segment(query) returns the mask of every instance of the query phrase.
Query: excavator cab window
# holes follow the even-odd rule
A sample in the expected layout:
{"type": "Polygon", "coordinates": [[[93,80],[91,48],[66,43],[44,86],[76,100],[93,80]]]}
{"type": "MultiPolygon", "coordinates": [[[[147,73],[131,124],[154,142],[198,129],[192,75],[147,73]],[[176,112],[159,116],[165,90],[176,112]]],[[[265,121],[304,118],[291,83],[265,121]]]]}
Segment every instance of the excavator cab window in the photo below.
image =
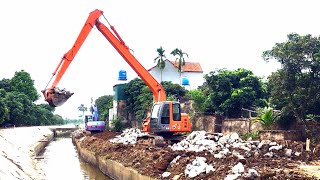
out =
{"type": "Polygon", "coordinates": [[[173,109],[173,120],[176,121],[181,121],[181,111],[180,104],[178,103],[173,103],[172,107],[173,109]]]}
{"type": "Polygon", "coordinates": [[[162,109],[161,118],[161,124],[169,124],[170,120],[170,108],[169,104],[164,104],[162,109]]]}
{"type": "Polygon", "coordinates": [[[160,110],[161,106],[160,104],[155,104],[153,107],[151,115],[151,118],[156,118],[157,119],[158,118],[160,114],[160,110]]]}

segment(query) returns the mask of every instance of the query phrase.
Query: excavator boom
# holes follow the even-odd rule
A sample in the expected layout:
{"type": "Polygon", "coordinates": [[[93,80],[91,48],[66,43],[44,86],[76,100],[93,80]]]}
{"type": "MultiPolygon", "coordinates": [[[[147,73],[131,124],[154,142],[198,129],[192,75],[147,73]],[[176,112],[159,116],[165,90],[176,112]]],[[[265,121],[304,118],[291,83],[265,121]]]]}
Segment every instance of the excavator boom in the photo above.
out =
{"type": "Polygon", "coordinates": [[[162,101],[166,101],[166,94],[161,84],[157,82],[155,78],[148,72],[130,52],[128,47],[127,47],[122,39],[119,35],[115,30],[113,26],[111,26],[111,30],[113,30],[116,36],[102,23],[99,20],[99,16],[103,15],[103,11],[99,10],[93,10],[88,17],[83,27],[74,44],[70,50],[66,53],[64,55],[55,70],[52,74],[55,78],[50,88],[46,88],[42,92],[45,98],[49,105],[54,107],[61,106],[74,94],[68,91],[61,91],[57,86],[63,76],[87,37],[94,26],[98,27],[97,28],[112,45],[124,59],[141,78],[151,90],[154,96],[154,102],[162,101]]]}
{"type": "Polygon", "coordinates": [[[90,14],[85,23],[72,48],[66,53],[64,55],[52,75],[55,78],[51,86],[48,89],[47,87],[42,91],[45,99],[49,104],[51,106],[55,107],[60,106],[68,100],[73,94],[73,93],[64,90],[60,90],[57,86],[66,71],[92,29],[95,26],[117,51],[145,83],[149,88],[153,94],[154,98],[154,106],[153,104],[151,115],[144,120],[142,126],[142,131],[147,132],[154,132],[160,134],[171,134],[177,132],[191,132],[191,124],[189,120],[189,116],[181,111],[180,103],[173,101],[166,101],[166,94],[163,87],[139,62],[131,53],[129,49],[116,31],[113,26],[110,25],[110,29],[98,20],[103,15],[103,11],[95,10],[90,14]]]}

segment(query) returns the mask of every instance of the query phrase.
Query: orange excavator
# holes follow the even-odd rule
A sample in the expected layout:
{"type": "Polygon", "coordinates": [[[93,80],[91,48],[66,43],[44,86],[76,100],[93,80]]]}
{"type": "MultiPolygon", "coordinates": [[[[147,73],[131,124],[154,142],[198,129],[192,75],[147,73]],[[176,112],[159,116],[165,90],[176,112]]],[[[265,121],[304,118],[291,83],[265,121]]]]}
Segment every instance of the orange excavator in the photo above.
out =
{"type": "Polygon", "coordinates": [[[163,87],[139,62],[131,53],[130,50],[113,26],[109,23],[103,14],[103,11],[96,9],[90,13],[84,25],[73,46],[62,58],[54,72],[46,88],[42,92],[46,101],[48,102],[50,106],[57,107],[65,103],[73,94],[71,92],[59,89],[57,85],[69,66],[92,29],[95,26],[112,45],[124,59],[152,91],[154,98],[154,103],[149,117],[148,117],[143,121],[142,130],[143,132],[147,132],[164,135],[161,137],[169,137],[178,132],[191,132],[191,125],[188,114],[184,113],[181,113],[180,103],[176,101],[166,101],[166,94],[163,87]],[[110,26],[110,29],[98,20],[102,15],[110,26]],[[51,86],[47,88],[54,76],[56,76],[51,86]]]}

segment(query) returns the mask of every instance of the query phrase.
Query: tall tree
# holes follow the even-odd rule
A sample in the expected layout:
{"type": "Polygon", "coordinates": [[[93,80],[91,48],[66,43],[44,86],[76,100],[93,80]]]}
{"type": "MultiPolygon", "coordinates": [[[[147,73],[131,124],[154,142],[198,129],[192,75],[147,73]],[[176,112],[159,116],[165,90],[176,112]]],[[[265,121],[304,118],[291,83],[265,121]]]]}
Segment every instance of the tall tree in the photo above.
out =
{"type": "Polygon", "coordinates": [[[133,120],[137,120],[140,121],[146,115],[137,112],[144,112],[143,107],[140,103],[139,98],[140,95],[151,96],[151,104],[152,102],[152,95],[151,91],[147,94],[142,94],[144,86],[145,87],[146,87],[145,83],[139,78],[135,78],[125,85],[124,90],[125,94],[127,98],[127,104],[126,109],[128,112],[133,114],[135,119],[133,120]]]}
{"type": "Polygon", "coordinates": [[[279,109],[285,110],[293,113],[296,119],[296,120],[305,122],[306,114],[315,114],[320,115],[319,109],[320,99],[320,37],[312,37],[310,34],[302,36],[295,33],[287,34],[287,42],[278,43],[270,50],[264,51],[262,55],[265,61],[275,60],[281,63],[281,69],[274,73],[268,78],[271,89],[271,102],[279,109]]]}
{"type": "Polygon", "coordinates": [[[170,81],[165,81],[161,83],[162,85],[165,90],[167,97],[167,101],[168,99],[168,97],[173,97],[175,101],[176,100],[180,99],[185,96],[186,92],[186,91],[183,87],[178,84],[175,84],[170,81]]]}
{"type": "Polygon", "coordinates": [[[178,68],[179,76],[180,86],[181,84],[181,74],[182,68],[185,64],[185,60],[184,56],[185,54],[188,58],[188,54],[184,52],[180,49],[177,48],[175,49],[170,53],[174,56],[179,56],[177,57],[175,62],[179,61],[178,62],[178,68]]]}
{"type": "Polygon", "coordinates": [[[0,81],[0,89],[3,89],[7,92],[11,92],[12,90],[11,86],[10,79],[5,79],[5,78],[1,80],[0,81]]]}
{"type": "Polygon", "coordinates": [[[205,75],[205,78],[209,91],[202,87],[202,89],[207,90],[206,94],[210,100],[210,102],[206,102],[206,112],[214,113],[223,114],[228,117],[241,117],[241,108],[250,108],[254,106],[262,107],[266,105],[266,88],[264,84],[260,78],[254,75],[251,71],[240,68],[233,71],[222,69],[210,72],[210,73],[205,75]]]}
{"type": "Polygon", "coordinates": [[[163,70],[165,67],[165,63],[164,58],[166,58],[165,53],[164,55],[165,50],[161,47],[157,49],[158,55],[154,60],[154,62],[157,62],[157,67],[159,67],[160,71],[160,76],[161,74],[160,80],[162,83],[162,74],[163,70]]]}
{"type": "Polygon", "coordinates": [[[87,111],[87,107],[84,106],[84,104],[81,104],[78,108],[78,110],[82,112],[82,116],[84,117],[84,112],[87,111]]]}
{"type": "Polygon", "coordinates": [[[113,104],[113,96],[111,95],[105,95],[103,96],[102,96],[96,99],[95,104],[96,104],[98,109],[99,117],[103,117],[102,118],[104,121],[108,116],[109,118],[109,109],[112,108],[113,104]]]}
{"type": "Polygon", "coordinates": [[[193,103],[193,105],[192,105],[194,108],[196,112],[201,112],[202,114],[205,110],[206,106],[206,101],[208,98],[202,90],[198,89],[193,89],[195,90],[190,90],[188,93],[189,97],[190,96],[193,103]]]}
{"type": "Polygon", "coordinates": [[[27,110],[26,112],[26,106],[28,106],[32,103],[29,103],[25,105],[24,102],[31,102],[25,94],[19,92],[15,92],[8,92],[6,96],[7,106],[9,109],[9,115],[10,123],[11,123],[18,126],[19,125],[27,124],[25,122],[25,120],[29,114],[27,110]]]}
{"type": "Polygon", "coordinates": [[[37,105],[33,102],[38,99],[38,95],[32,79],[31,80],[30,74],[22,70],[23,71],[15,72],[14,78],[8,79],[4,79],[0,80],[0,125],[5,123],[9,123],[17,126],[32,125],[50,125],[60,123],[62,123],[61,119],[54,115],[53,114],[54,109],[47,104],[41,104],[37,105]]]}
{"type": "Polygon", "coordinates": [[[5,97],[6,97],[6,92],[5,90],[0,88],[0,124],[1,124],[9,120],[9,108],[7,106],[7,101],[5,97]]]}
{"type": "Polygon", "coordinates": [[[19,92],[24,94],[28,96],[31,101],[33,102],[39,99],[40,96],[39,95],[37,92],[36,88],[34,86],[34,80],[32,80],[30,74],[27,72],[23,70],[15,72],[14,77],[10,80],[10,84],[13,92],[14,91],[19,92]]]}

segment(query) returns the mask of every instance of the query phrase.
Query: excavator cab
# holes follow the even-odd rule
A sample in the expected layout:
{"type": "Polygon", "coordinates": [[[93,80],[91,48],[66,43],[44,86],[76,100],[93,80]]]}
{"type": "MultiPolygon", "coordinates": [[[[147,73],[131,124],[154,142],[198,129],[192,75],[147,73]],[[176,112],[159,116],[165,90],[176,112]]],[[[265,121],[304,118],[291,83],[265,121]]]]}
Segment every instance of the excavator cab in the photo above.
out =
{"type": "Polygon", "coordinates": [[[166,133],[183,132],[189,132],[191,129],[191,123],[190,123],[188,115],[184,113],[181,113],[181,110],[180,103],[175,101],[164,101],[160,102],[156,102],[153,106],[150,117],[148,118],[149,123],[145,122],[144,122],[143,126],[150,126],[148,127],[143,127],[143,131],[149,131],[154,132],[160,134],[166,133]]]}
{"type": "Polygon", "coordinates": [[[51,107],[57,107],[62,105],[75,93],[69,92],[71,91],[67,91],[64,89],[60,90],[60,89],[56,87],[54,88],[50,88],[42,91],[43,94],[45,99],[51,107]]]}

